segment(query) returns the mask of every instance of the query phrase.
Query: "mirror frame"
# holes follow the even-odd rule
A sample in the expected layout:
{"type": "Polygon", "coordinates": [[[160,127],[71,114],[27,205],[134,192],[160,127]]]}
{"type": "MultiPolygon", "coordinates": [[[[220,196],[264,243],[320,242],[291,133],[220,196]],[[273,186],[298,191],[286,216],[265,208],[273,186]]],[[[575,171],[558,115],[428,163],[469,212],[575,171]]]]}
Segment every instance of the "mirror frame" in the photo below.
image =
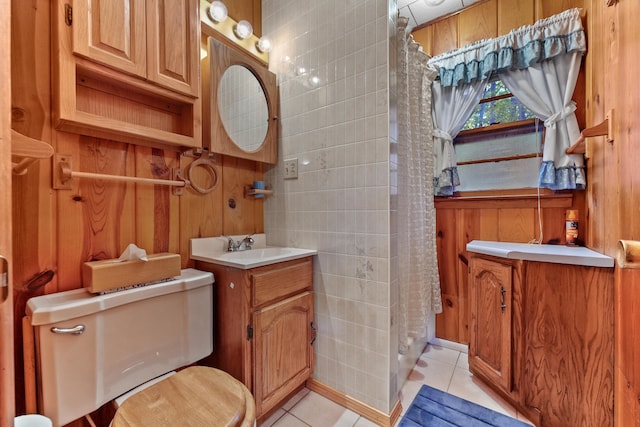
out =
{"type": "Polygon", "coordinates": [[[203,135],[203,145],[209,145],[210,152],[272,164],[277,164],[278,106],[278,93],[275,74],[269,71],[265,65],[247,53],[227,45],[213,37],[208,37],[207,44],[208,57],[202,59],[202,85],[203,101],[202,105],[203,135]],[[240,65],[249,70],[260,83],[266,98],[268,113],[268,126],[265,138],[260,148],[254,151],[245,151],[235,144],[224,127],[218,106],[218,87],[223,74],[231,65],[240,65]]]}

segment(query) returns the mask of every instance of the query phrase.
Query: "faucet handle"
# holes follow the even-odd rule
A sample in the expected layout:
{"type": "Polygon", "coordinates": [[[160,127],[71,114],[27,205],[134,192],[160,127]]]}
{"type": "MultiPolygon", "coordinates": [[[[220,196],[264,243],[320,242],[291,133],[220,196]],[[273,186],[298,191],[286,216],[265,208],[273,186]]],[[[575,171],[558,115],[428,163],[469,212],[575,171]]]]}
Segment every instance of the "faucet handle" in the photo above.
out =
{"type": "Polygon", "coordinates": [[[235,250],[236,244],[232,238],[228,236],[224,235],[222,235],[220,236],[227,239],[227,250],[228,252],[232,252],[235,250]]]}

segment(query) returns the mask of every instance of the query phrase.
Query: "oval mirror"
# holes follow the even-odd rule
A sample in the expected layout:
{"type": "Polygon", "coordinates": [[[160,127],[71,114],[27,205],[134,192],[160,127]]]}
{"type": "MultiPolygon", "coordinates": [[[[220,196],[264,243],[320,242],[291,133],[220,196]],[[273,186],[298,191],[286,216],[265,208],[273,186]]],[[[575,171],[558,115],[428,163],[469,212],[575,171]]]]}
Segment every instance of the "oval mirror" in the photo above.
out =
{"type": "Polygon", "coordinates": [[[269,114],[267,102],[262,86],[254,74],[244,66],[238,65],[231,65],[224,71],[218,87],[217,104],[222,123],[227,133],[233,142],[244,151],[251,152],[258,150],[264,142],[267,134],[269,118],[269,114]]]}
{"type": "Polygon", "coordinates": [[[208,57],[201,62],[203,101],[202,105],[203,125],[203,147],[209,147],[211,152],[239,158],[273,164],[277,162],[278,114],[278,90],[275,74],[269,71],[266,65],[241,48],[235,48],[209,37],[208,42],[208,57]]]}

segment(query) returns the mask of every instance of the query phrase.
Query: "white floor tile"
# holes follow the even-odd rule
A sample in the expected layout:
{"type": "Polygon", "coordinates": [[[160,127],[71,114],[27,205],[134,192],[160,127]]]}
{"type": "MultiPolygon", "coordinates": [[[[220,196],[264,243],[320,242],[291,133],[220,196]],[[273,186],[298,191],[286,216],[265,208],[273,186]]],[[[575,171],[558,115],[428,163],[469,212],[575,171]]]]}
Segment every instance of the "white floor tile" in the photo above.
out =
{"type": "Polygon", "coordinates": [[[468,355],[467,353],[460,353],[456,366],[457,367],[464,369],[469,370],[469,366],[468,355]]]}
{"type": "Polygon", "coordinates": [[[421,359],[426,358],[436,360],[443,362],[448,363],[455,366],[461,352],[454,350],[439,346],[433,345],[428,345],[423,353],[420,358],[421,359]]]}
{"type": "Polygon", "coordinates": [[[496,393],[485,384],[474,377],[467,369],[456,368],[448,392],[459,397],[512,417],[516,417],[517,411],[496,393]]]}
{"type": "Polygon", "coordinates": [[[288,411],[293,407],[301,400],[310,393],[310,390],[306,388],[303,388],[299,391],[293,396],[284,404],[282,408],[286,411],[288,411]]]}
{"type": "Polygon", "coordinates": [[[274,424],[273,427],[308,427],[310,426],[292,415],[287,413],[274,424]]]}
{"type": "MultiPolygon", "coordinates": [[[[403,416],[423,384],[439,389],[507,415],[529,422],[511,406],[486,385],[475,378],[468,369],[468,358],[466,353],[440,346],[429,345],[420,357],[400,392],[400,396],[403,416]]],[[[318,394],[307,389],[302,389],[269,418],[258,427],[375,427],[376,424],[318,394]]],[[[402,418],[400,416],[396,426],[402,418]]]]}
{"type": "Polygon", "coordinates": [[[360,417],[357,421],[354,427],[377,427],[379,426],[375,423],[363,417],[360,417]]]}
{"type": "Polygon", "coordinates": [[[280,409],[279,409],[275,412],[268,418],[260,423],[259,422],[259,427],[269,427],[273,426],[276,422],[286,414],[286,411],[282,408],[280,409]]]}
{"type": "Polygon", "coordinates": [[[353,427],[359,416],[358,414],[341,406],[322,396],[314,392],[311,392],[294,406],[289,412],[297,418],[303,421],[313,427],[353,427]]]}
{"type": "Polygon", "coordinates": [[[417,362],[416,366],[410,374],[405,384],[412,382],[413,383],[425,384],[444,391],[447,391],[455,369],[455,363],[451,363],[425,357],[421,357],[417,362]]]}

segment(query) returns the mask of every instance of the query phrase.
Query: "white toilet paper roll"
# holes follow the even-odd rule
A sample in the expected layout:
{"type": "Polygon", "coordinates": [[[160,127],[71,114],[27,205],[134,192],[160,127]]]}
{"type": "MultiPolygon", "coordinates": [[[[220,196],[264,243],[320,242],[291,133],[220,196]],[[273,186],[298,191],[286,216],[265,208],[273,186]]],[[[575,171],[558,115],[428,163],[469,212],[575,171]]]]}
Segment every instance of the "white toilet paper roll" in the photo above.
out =
{"type": "Polygon", "coordinates": [[[14,427],[52,427],[52,421],[48,418],[42,415],[36,414],[29,414],[20,416],[14,418],[14,427]]]}

